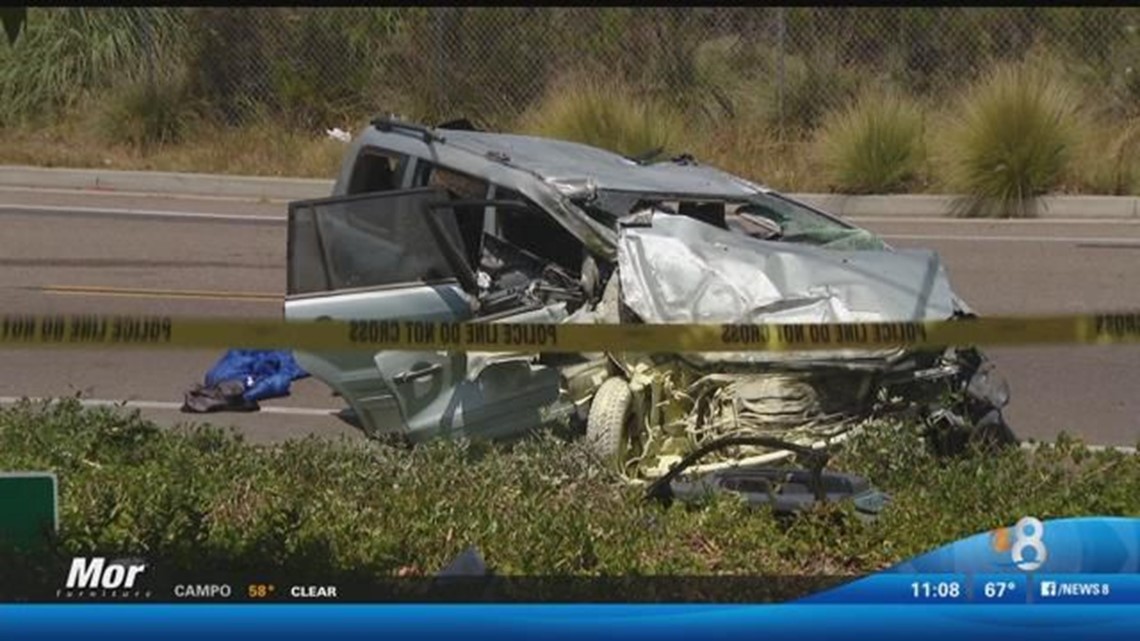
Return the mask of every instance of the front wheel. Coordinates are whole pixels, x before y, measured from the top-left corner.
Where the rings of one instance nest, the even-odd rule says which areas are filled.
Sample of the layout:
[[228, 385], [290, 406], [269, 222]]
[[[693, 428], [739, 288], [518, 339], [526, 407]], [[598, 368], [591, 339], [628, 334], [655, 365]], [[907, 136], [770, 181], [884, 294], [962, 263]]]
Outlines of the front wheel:
[[618, 465], [622, 464], [628, 452], [628, 443], [635, 419], [631, 390], [627, 382], [621, 377], [612, 377], [603, 382], [593, 397], [587, 422], [586, 433], [587, 443], [592, 450], [605, 460]]

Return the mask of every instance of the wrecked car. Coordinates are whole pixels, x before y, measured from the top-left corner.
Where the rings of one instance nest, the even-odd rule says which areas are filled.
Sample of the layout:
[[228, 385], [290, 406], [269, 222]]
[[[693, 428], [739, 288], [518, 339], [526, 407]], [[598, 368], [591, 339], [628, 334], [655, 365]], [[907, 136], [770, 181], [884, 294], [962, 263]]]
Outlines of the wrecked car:
[[[567, 141], [476, 131], [466, 123], [429, 127], [378, 118], [351, 143], [331, 197], [289, 205], [287, 319], [517, 323], [823, 323], [965, 319], [974, 315], [952, 289], [940, 259], [933, 251], [891, 248], [874, 234], [818, 209], [685, 156], [653, 162]], [[909, 411], [939, 432], [944, 443], [981, 436], [1000, 442], [1016, 441], [1001, 415], [1009, 393], [989, 362], [975, 349], [873, 350], [701, 354], [554, 354], [399, 351], [297, 352], [298, 364], [344, 398], [361, 426], [373, 436], [416, 442], [442, 437], [506, 439], [554, 422], [578, 424], [597, 452], [615, 461], [630, 478], [658, 478], [704, 441], [734, 435], [774, 436], [791, 443], [828, 443], [889, 412]], [[748, 462], [763, 463], [789, 456], [789, 449], [742, 446], [725, 450], [699, 471]]]

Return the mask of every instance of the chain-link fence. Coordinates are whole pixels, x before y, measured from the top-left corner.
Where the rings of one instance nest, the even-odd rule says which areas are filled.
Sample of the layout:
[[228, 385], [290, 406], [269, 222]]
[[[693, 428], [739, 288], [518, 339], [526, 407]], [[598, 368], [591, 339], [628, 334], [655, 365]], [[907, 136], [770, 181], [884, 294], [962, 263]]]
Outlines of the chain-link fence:
[[788, 130], [809, 130], [828, 112], [871, 82], [889, 83], [920, 97], [938, 100], [997, 62], [1039, 54], [1064, 64], [1097, 86], [1111, 88], [1118, 109], [1132, 110], [1139, 97], [1140, 10], [1126, 7], [882, 8], [813, 7], [703, 8], [200, 8], [34, 9], [24, 39], [16, 47], [0, 48], [0, 101], [7, 116], [20, 111], [42, 112], [40, 95], [55, 81], [57, 93], [76, 90], [99, 91], [129, 79], [174, 92], [218, 120], [234, 123], [265, 114], [299, 127], [324, 127], [384, 111], [427, 120], [464, 116], [502, 127], [535, 104], [552, 84], [573, 73], [621, 80], [640, 91], [722, 119], [749, 110]]

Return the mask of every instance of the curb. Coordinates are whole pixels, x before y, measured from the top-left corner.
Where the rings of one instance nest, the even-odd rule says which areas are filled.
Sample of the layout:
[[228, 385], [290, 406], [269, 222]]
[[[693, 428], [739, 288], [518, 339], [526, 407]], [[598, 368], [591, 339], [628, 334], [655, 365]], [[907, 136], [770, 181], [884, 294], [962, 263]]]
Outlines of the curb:
[[[952, 195], [885, 195], [849, 196], [838, 194], [789, 194], [794, 198], [843, 217], [888, 217], [949, 218], [956, 197]], [[1079, 219], [1100, 220], [1107, 219], [1140, 220], [1140, 198], [1131, 196], [1065, 195], [1061, 196], [1048, 196], [1041, 198], [1037, 219], [1057, 219], [1070, 220]], [[989, 219], [977, 219], [981, 222]]]
[[25, 166], [0, 166], [0, 186], [14, 187], [89, 190], [105, 192], [137, 192], [159, 194], [206, 196], [256, 200], [293, 200], [328, 196], [334, 181], [328, 180], [283, 178], [161, 172], [45, 168]]
[[[202, 196], [257, 200], [294, 200], [325, 197], [330, 194], [334, 180], [327, 180], [184, 173], [83, 169], [64, 169], [23, 166], [0, 166], [0, 187], [44, 188]], [[852, 196], [837, 194], [804, 193], [789, 196], [843, 217], [878, 217], [945, 218], [949, 216], [955, 196], [929, 194]], [[1107, 219], [1140, 220], [1140, 198], [1131, 196], [1090, 196], [1050, 196], [1042, 198], [1038, 219]]]

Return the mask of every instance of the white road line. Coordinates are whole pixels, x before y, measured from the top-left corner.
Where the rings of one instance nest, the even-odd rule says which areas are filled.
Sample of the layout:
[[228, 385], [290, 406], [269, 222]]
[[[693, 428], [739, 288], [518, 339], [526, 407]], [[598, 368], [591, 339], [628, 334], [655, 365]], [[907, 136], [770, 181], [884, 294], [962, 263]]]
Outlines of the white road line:
[[[178, 411], [183, 407], [181, 403], [142, 400], [118, 401], [102, 399], [79, 399], [79, 403], [85, 407], [124, 407], [128, 409], [149, 409]], [[329, 409], [287, 407], [270, 407], [262, 405], [260, 412], [254, 413], [310, 416], [334, 416], [341, 410]], [[23, 399], [16, 397], [0, 397], [0, 405], [13, 405], [19, 403]], [[41, 403], [55, 399], [37, 398], [28, 398], [32, 403]], [[230, 411], [228, 415], [239, 414]]]
[[176, 211], [120, 208], [64, 206], [30, 205], [10, 204], [0, 203], [0, 210], [5, 210], [16, 213], [27, 212], [66, 213], [75, 213], [84, 215], [153, 218], [190, 219], [247, 222], [263, 222], [284, 223], [287, 219], [283, 216], [267, 216]]
[[1005, 236], [999, 235], [987, 236], [965, 235], [903, 234], [882, 234], [881, 237], [887, 240], [941, 240], [975, 242], [1026, 242], [1049, 243], [1077, 243], [1110, 244], [1116, 246], [1134, 246], [1140, 248], [1140, 238], [1102, 237], [1046, 236]]
[[47, 194], [76, 196], [85, 198], [89, 196], [113, 198], [122, 198], [190, 200], [263, 204], [268, 205], [287, 204], [290, 199], [270, 198], [262, 199], [251, 197], [197, 194], [135, 191], [103, 190], [99, 189], [66, 188], [28, 187], [9, 185], [0, 185], [0, 193], [6, 192], [38, 195]]

